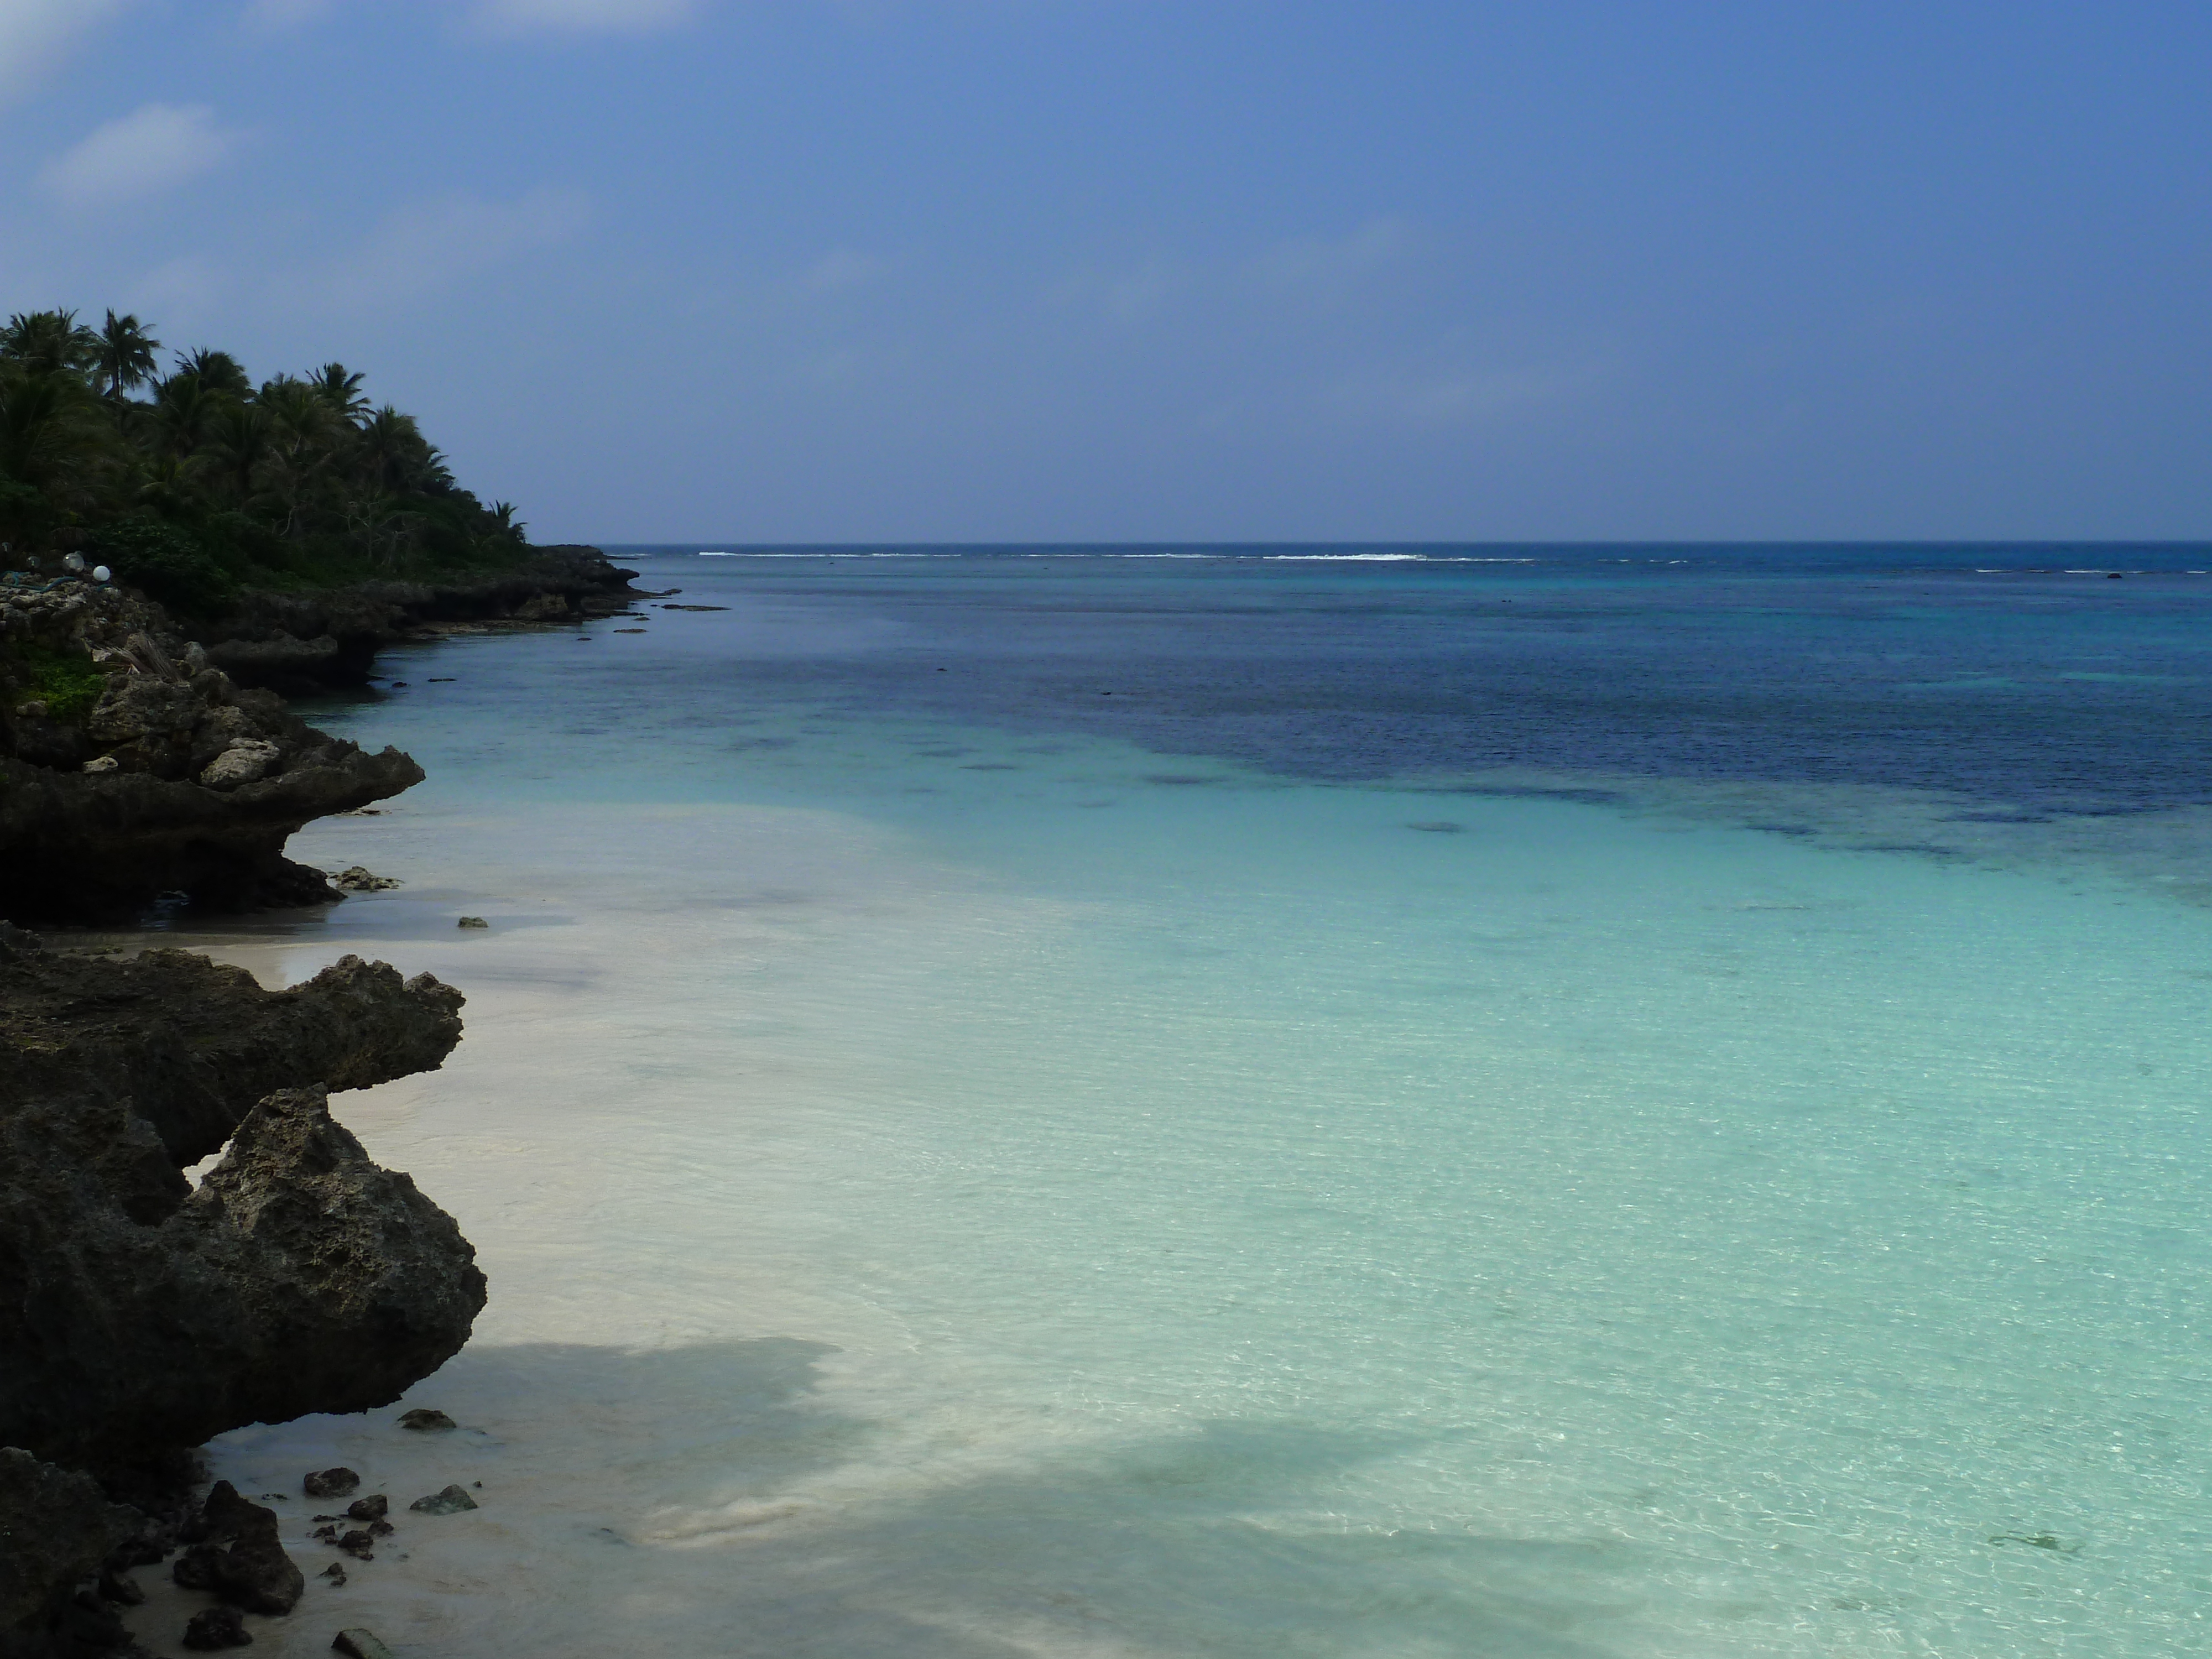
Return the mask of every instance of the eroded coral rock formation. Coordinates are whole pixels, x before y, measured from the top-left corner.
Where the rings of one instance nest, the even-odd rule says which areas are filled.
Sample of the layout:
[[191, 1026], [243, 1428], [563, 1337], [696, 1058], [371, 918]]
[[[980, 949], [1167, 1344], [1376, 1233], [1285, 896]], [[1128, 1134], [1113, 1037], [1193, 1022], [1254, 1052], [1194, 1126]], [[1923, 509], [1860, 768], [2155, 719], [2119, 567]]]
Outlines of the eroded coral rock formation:
[[629, 585], [638, 572], [617, 567], [597, 547], [559, 546], [535, 550], [531, 558], [514, 568], [435, 586], [416, 582], [375, 582], [314, 592], [255, 592], [243, 596], [232, 613], [204, 629], [209, 659], [239, 682], [295, 694], [366, 681], [378, 650], [395, 641], [456, 625], [513, 623], [553, 624], [619, 613], [640, 596]]
[[0, 590], [0, 915], [16, 921], [128, 919], [163, 892], [180, 892], [207, 906], [233, 908], [327, 902], [336, 896], [319, 872], [283, 858], [286, 839], [311, 819], [384, 799], [422, 780], [421, 768], [394, 748], [374, 755], [306, 725], [271, 691], [241, 689], [195, 644], [181, 638], [159, 606], [88, 581], [64, 581], [37, 590]]
[[[328, 1111], [323, 1088], [357, 1088], [436, 1066], [459, 1038], [460, 994], [425, 975], [404, 984], [394, 969], [349, 957], [302, 985], [271, 994], [243, 972], [171, 951], [113, 965], [60, 957], [11, 931], [0, 939], [0, 1441], [65, 1463], [111, 1461], [199, 1441], [242, 1423], [380, 1404], [458, 1350], [483, 1299], [483, 1279], [459, 1231], [401, 1175], [379, 1170]], [[228, 1144], [224, 1158], [196, 1189], [179, 1171]]]
[[[349, 957], [299, 987], [269, 993], [244, 972], [174, 951], [109, 963], [48, 951], [32, 936], [0, 926], [0, 1445], [20, 1449], [0, 1456], [0, 1544], [37, 1540], [12, 1577], [0, 1574], [0, 1656], [74, 1652], [76, 1624], [106, 1617], [90, 1575], [162, 1553], [111, 1554], [145, 1518], [113, 1507], [77, 1468], [103, 1475], [112, 1497], [125, 1472], [244, 1424], [386, 1404], [460, 1348], [484, 1299], [484, 1281], [458, 1227], [402, 1174], [379, 1169], [328, 1110], [327, 1089], [357, 1088], [438, 1066], [459, 1038], [460, 995], [435, 980]], [[203, 1511], [216, 1553], [210, 1587], [250, 1609], [269, 1612], [298, 1594], [297, 1573], [246, 1504]], [[196, 1188], [181, 1169], [220, 1150], [222, 1158]]]

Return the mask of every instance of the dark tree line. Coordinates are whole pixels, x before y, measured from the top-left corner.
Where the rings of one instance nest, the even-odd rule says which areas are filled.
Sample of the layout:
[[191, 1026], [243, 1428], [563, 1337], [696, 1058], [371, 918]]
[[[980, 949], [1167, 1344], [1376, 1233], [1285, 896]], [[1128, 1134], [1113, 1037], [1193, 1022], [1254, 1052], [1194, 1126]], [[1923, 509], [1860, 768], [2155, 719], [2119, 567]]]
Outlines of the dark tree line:
[[294, 586], [504, 563], [517, 556], [525, 538], [507, 502], [486, 507], [459, 485], [413, 417], [363, 396], [361, 375], [334, 362], [305, 375], [280, 374], [255, 385], [236, 357], [209, 348], [181, 353], [162, 374], [159, 343], [137, 317], [109, 312], [97, 329], [65, 310], [15, 313], [0, 328], [0, 539], [6, 568], [48, 568], [73, 550], [113, 566], [117, 574], [191, 612], [216, 611], [241, 586]]

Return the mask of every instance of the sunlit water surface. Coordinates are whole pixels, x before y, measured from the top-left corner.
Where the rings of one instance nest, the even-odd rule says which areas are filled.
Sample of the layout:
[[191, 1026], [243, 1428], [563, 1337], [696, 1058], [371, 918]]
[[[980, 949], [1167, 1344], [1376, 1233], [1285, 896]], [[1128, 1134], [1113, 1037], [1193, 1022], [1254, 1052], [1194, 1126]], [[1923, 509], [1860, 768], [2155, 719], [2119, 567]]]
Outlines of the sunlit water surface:
[[[416, 753], [431, 780], [380, 815], [316, 825], [295, 854], [404, 879], [318, 918], [185, 933], [280, 982], [354, 949], [465, 989], [469, 1036], [446, 1068], [337, 1102], [379, 1160], [410, 1171], [477, 1244], [493, 1297], [469, 1349], [407, 1397], [455, 1416], [453, 1436], [407, 1435], [387, 1411], [233, 1433], [214, 1459], [246, 1492], [282, 1491], [297, 1555], [319, 1571], [301, 1473], [344, 1462], [396, 1500], [480, 1480], [478, 1511], [401, 1522], [376, 1559], [256, 1632], [264, 1652], [309, 1655], [361, 1624], [405, 1652], [1052, 1659], [2166, 1656], [2212, 1646], [2207, 1110], [2212, 922], [2204, 898], [2201, 550], [2126, 580], [1971, 574], [1982, 551], [1900, 575], [1876, 558], [1560, 568], [1188, 560], [702, 560], [685, 549], [640, 562], [687, 605], [571, 633], [462, 638], [389, 659], [405, 688], [319, 712], [325, 725]], [[137, 1621], [165, 1653], [185, 1610], [171, 1594]]]

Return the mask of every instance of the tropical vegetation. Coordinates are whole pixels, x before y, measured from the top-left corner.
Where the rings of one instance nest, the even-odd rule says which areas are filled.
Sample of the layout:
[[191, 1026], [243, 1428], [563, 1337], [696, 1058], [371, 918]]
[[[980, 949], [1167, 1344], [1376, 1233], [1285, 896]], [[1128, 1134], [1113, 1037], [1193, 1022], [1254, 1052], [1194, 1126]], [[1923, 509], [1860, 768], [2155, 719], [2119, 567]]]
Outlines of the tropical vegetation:
[[511, 563], [524, 554], [524, 532], [507, 501], [487, 506], [456, 483], [444, 458], [410, 416], [364, 394], [362, 376], [334, 361], [304, 374], [281, 374], [256, 384], [235, 356], [208, 347], [182, 351], [161, 371], [161, 343], [137, 317], [109, 311], [97, 328], [64, 310], [15, 313], [0, 328], [0, 567], [52, 573], [74, 552], [187, 614], [216, 614], [244, 587], [299, 588], [372, 578], [416, 578]]

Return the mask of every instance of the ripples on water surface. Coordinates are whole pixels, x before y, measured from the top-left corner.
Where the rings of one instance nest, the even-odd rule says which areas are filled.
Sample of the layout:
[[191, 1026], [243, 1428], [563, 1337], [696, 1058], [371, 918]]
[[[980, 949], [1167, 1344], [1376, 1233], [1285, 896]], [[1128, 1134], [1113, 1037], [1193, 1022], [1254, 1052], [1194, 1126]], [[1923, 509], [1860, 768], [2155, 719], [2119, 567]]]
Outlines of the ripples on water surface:
[[[1521, 1656], [2181, 1655], [2206, 1648], [2208, 1030], [2206, 549], [1268, 550], [1135, 558], [879, 550], [710, 559], [654, 550], [643, 583], [714, 605], [556, 635], [463, 638], [393, 666], [409, 689], [327, 711], [351, 735], [410, 748], [432, 777], [386, 816], [319, 825], [302, 850], [407, 879], [315, 921], [222, 941], [272, 976], [358, 948], [451, 978], [471, 993], [470, 1039], [444, 1072], [348, 1099], [346, 1118], [463, 1220], [495, 1296], [472, 1348], [413, 1395], [471, 1425], [432, 1448], [350, 1419], [229, 1436], [221, 1464], [252, 1490], [338, 1457], [396, 1489], [482, 1478], [487, 1506], [354, 1575], [348, 1620], [447, 1650], [940, 1656]], [[300, 1619], [263, 1640], [318, 1650], [329, 1633]]]

